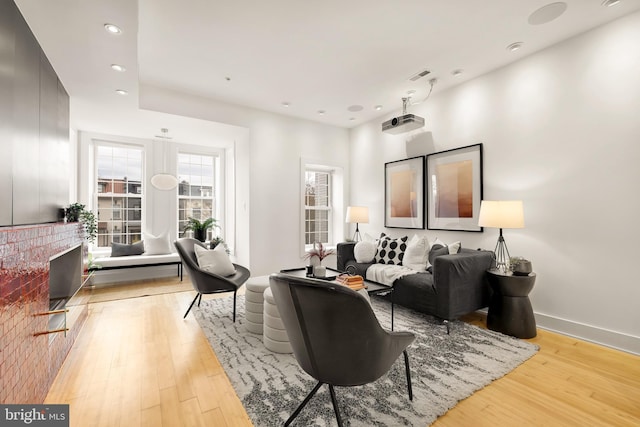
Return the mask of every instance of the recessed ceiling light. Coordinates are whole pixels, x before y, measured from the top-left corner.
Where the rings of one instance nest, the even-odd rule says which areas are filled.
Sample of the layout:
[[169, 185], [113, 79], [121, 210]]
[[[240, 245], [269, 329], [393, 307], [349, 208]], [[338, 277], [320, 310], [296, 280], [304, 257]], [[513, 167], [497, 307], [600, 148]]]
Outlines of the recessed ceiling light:
[[455, 77], [458, 77], [462, 75], [463, 71], [462, 69], [457, 69], [453, 71], [452, 72], [451, 74]]
[[285, 102], [287, 101], [281, 103], [281, 105], [285, 107], [289, 107], [290, 106], [290, 102]]
[[565, 12], [567, 8], [567, 4], [564, 2], [554, 2], [546, 5], [536, 10], [529, 16], [528, 21], [529, 25], [538, 25], [545, 24], [552, 21], [556, 19], [560, 16]]
[[406, 95], [413, 96], [416, 92], [416, 90], [410, 90], [406, 92], [408, 94]]
[[514, 52], [518, 50], [522, 47], [523, 43], [524, 42], [514, 42], [506, 47], [506, 49], [512, 52]]
[[383, 107], [382, 105], [375, 105], [374, 108], [376, 111], [380, 111]]
[[126, 71], [126, 68], [124, 66], [117, 64], [111, 64], [111, 68], [115, 71], [122, 72]]
[[109, 23], [105, 24], [104, 25], [105, 30], [111, 34], [121, 34], [122, 32], [122, 30], [117, 26], [113, 24], [107, 24]]
[[351, 117], [350, 116], [349, 121], [354, 121], [357, 119], [355, 117]]
[[620, 3], [622, 1], [620, 0], [604, 0], [602, 4], [603, 6], [608, 7], [614, 6]]
[[119, 89], [115, 91], [117, 94], [122, 95], [128, 95], [128, 92], [125, 90]]
[[231, 77], [227, 77], [229, 76], [225, 77], [226, 82], [227, 81], [231, 81]]
[[320, 115], [323, 115], [327, 112], [324, 110], [319, 110], [316, 112]]
[[363, 110], [363, 106], [361, 105], [352, 105], [348, 107], [347, 110], [351, 112], [358, 112]]

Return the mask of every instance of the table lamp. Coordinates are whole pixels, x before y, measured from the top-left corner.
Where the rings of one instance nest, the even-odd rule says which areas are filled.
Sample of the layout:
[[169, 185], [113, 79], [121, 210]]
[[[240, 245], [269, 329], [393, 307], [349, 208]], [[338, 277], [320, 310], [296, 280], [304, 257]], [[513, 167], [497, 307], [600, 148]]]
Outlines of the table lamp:
[[483, 200], [481, 203], [478, 225], [484, 227], [500, 228], [499, 237], [494, 251], [496, 258], [496, 265], [497, 269], [503, 272], [507, 271], [510, 256], [502, 231], [503, 228], [524, 228], [523, 201], [493, 201]]
[[359, 223], [369, 223], [369, 214], [368, 207], [358, 206], [348, 206], [346, 214], [346, 223], [356, 223], [356, 229], [353, 237], [353, 241], [361, 241], [361, 236], [359, 230]]

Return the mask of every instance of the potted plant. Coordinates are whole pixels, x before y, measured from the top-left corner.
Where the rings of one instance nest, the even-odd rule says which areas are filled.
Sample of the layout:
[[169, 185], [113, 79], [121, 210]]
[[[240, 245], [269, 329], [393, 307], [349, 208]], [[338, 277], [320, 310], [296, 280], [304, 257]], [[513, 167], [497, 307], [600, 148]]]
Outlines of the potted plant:
[[314, 242], [313, 248], [306, 252], [304, 259], [309, 259], [312, 267], [314, 277], [324, 277], [326, 273], [326, 268], [321, 265], [323, 259], [336, 252], [332, 249], [326, 249], [321, 242]]
[[65, 217], [68, 222], [80, 222], [84, 226], [85, 236], [88, 242], [92, 243], [95, 241], [97, 234], [97, 220], [94, 213], [92, 211], [85, 209], [85, 204], [76, 203], [70, 204], [65, 210]]
[[313, 248], [306, 252], [304, 259], [310, 259], [312, 264], [314, 263], [314, 258], [317, 258], [317, 264], [320, 265], [323, 259], [335, 253], [334, 249], [326, 249], [321, 242], [316, 242], [313, 244]]
[[194, 238], [202, 242], [206, 242], [206, 235], [208, 230], [214, 227], [220, 228], [217, 224], [217, 220], [213, 218], [207, 218], [206, 220], [202, 221], [192, 217], [189, 217], [183, 231], [187, 231], [191, 230], [194, 234]]
[[225, 249], [226, 252], [229, 256], [230, 252], [230, 251], [226, 243], [222, 237], [216, 236], [211, 239], [210, 244], [210, 249], [212, 250], [216, 247], [221, 244]]
[[80, 217], [81, 212], [85, 209], [85, 205], [78, 203], [73, 203], [68, 206], [65, 210], [65, 215], [67, 222], [78, 222]]

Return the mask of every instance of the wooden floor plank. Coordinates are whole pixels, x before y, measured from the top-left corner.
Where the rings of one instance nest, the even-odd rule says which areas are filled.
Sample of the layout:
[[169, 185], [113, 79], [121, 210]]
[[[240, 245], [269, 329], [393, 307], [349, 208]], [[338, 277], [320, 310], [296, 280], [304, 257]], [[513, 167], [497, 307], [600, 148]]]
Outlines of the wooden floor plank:
[[191, 427], [188, 425], [183, 423], [183, 417], [187, 416], [181, 412], [181, 402], [179, 401], [177, 388], [175, 386], [162, 389], [160, 392], [161, 399], [162, 427]]
[[[97, 426], [185, 427], [200, 426], [252, 426], [221, 365], [193, 316], [182, 318], [193, 297], [193, 292], [163, 293], [146, 297], [139, 296], [146, 291], [135, 286], [148, 287], [158, 283], [177, 286], [176, 279], [164, 279], [164, 282], [134, 284], [112, 292], [108, 297], [131, 298], [90, 304], [88, 319], [49, 391], [45, 403], [69, 403], [72, 427]], [[515, 370], [459, 403], [434, 423], [435, 427], [484, 426], [635, 426], [640, 425], [640, 357], [539, 329], [538, 336], [528, 341], [540, 346], [539, 352]], [[486, 318], [480, 313], [474, 313], [462, 320], [485, 328]]]
[[160, 404], [144, 409], [141, 412], [141, 427], [163, 427], [162, 416], [162, 412]]

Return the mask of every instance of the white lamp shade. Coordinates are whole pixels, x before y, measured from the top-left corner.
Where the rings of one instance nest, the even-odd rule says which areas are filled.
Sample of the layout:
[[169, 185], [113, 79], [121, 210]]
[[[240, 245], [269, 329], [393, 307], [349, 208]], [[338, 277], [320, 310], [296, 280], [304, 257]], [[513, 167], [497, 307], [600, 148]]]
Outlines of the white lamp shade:
[[369, 212], [368, 207], [358, 206], [348, 206], [346, 214], [346, 223], [369, 223]]
[[171, 190], [177, 187], [178, 181], [176, 177], [172, 175], [162, 173], [154, 175], [151, 179], [151, 183], [156, 189], [163, 190]]
[[523, 201], [491, 201], [483, 200], [481, 203], [478, 225], [483, 227], [502, 228], [524, 228], [524, 224]]

